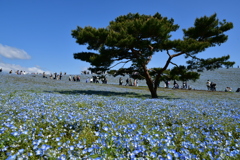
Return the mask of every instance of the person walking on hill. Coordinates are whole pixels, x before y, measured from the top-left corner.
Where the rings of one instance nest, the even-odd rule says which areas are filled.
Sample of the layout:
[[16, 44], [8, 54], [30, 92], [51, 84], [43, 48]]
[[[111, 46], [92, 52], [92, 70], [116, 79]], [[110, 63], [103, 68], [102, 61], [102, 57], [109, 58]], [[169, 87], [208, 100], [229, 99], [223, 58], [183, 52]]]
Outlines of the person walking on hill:
[[216, 91], [216, 83], [212, 82], [211, 81], [210, 87], [211, 91]]
[[167, 80], [165, 80], [165, 88], [169, 88], [169, 81]]
[[60, 79], [61, 81], [62, 77], [62, 72], [60, 72], [59, 80]]
[[208, 90], [212, 89], [211, 88], [211, 83], [208, 79], [206, 83], [207, 89]]
[[129, 82], [129, 79], [127, 77], [126, 81], [126, 85], [124, 86], [127, 86]]
[[57, 77], [57, 73], [55, 71], [53, 79], [55, 79], [56, 81]]
[[43, 72], [43, 78], [47, 78], [45, 72]]
[[123, 83], [121, 76], [119, 79], [119, 85], [122, 85]]
[[77, 79], [77, 81], [80, 82], [80, 76], [78, 74]]

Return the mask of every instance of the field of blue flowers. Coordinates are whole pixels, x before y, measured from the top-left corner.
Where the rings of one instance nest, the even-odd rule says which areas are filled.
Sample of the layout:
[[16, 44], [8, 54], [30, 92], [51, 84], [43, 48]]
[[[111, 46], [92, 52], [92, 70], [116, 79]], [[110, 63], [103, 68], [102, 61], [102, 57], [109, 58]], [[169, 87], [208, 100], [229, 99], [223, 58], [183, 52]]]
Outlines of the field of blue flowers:
[[90, 159], [94, 160], [113, 159], [160, 159], [164, 160], [181, 159], [217, 159], [221, 160], [230, 159], [240, 159], [240, 102], [239, 104], [240, 93], [235, 92], [239, 84], [239, 71], [236, 69], [225, 70], [218, 70], [216, 74], [227, 74], [231, 77], [233, 92], [218, 92], [206, 91], [205, 80], [208, 79], [223, 83], [223, 91], [225, 87], [225, 77], [210, 76], [210, 71], [203, 74], [198, 82], [192, 82], [192, 86], [201, 89], [202, 85], [204, 90], [176, 90], [161, 88], [158, 91], [159, 99], [151, 99], [149, 91], [141, 81], [139, 87], [117, 85], [118, 78], [108, 77], [109, 84], [98, 84], [86, 83], [85, 80], [89, 76], [82, 75], [81, 82], [72, 82], [68, 81], [68, 76], [64, 76], [62, 80], [52, 80], [48, 78], [44, 78], [40, 75], [17, 75], [4, 73], [0, 73], [0, 159], [6, 159], [10, 160], [21, 159], [57, 159], [61, 160], [70, 159]]

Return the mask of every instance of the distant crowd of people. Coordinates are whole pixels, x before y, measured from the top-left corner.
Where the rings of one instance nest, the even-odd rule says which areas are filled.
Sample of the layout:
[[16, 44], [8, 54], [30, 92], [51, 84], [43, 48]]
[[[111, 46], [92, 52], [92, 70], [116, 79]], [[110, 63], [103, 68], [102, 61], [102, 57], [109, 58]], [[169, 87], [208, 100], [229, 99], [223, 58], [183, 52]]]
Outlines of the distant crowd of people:
[[68, 80], [71, 81], [73, 81], [80, 82], [81, 79], [79, 75], [76, 75], [72, 76], [70, 74]]
[[[100, 76], [92, 76], [91, 78], [87, 78], [86, 81], [86, 83], [99, 83], [100, 81], [104, 84], [107, 84], [108, 81], [106, 77], [104, 76], [98, 77]], [[125, 83], [124, 85], [124, 81], [122, 77], [120, 77], [119, 80], [119, 85], [132, 86], [138, 86], [138, 80], [136, 79], [126, 78]], [[193, 88], [189, 85], [188, 85], [186, 81], [183, 81], [181, 86], [180, 87], [176, 80], [174, 80], [173, 83], [173, 89], [187, 89], [191, 90]], [[55, 72], [55, 73], [49, 75], [50, 80], [51, 79], [58, 80], [62, 80], [63, 75], [67, 75], [65, 71], [64, 74], [61, 71], [59, 74]], [[206, 86], [208, 91], [216, 91], [216, 88], [217, 84], [208, 80], [207, 79]], [[81, 80], [81, 79], [80, 75], [75, 75], [73, 76], [69, 75], [68, 79], [69, 81], [73, 81], [80, 82]], [[27, 74], [26, 72], [21, 70], [17, 70], [15, 73], [18, 75], [23, 75]], [[164, 86], [165, 88], [169, 88], [170, 83], [167, 79], [165, 82], [164, 80]], [[225, 92], [231, 92], [232, 90], [232, 88], [230, 87], [226, 87], [225, 90]], [[44, 78], [48, 78], [47, 74], [44, 71], [42, 74], [43, 79]], [[13, 70], [11, 70], [10, 69], [9, 74], [13, 74]], [[236, 92], [240, 92], [240, 88], [237, 88]], [[1, 73], [3, 71], [1, 67], [0, 70]], [[90, 74], [87, 72], [85, 73], [81, 73], [84, 74]], [[37, 73], [30, 73], [33, 74], [39, 74]]]
[[101, 77], [97, 76], [92, 76], [91, 78], [87, 78], [86, 81], [86, 83], [99, 83], [101, 80], [102, 84], [107, 84], [108, 82], [107, 78], [104, 76], [99, 76]]
[[[20, 70], [22, 71], [18, 70], [15, 72], [17, 75], [25, 75], [26, 73], [27, 72]], [[11, 70], [10, 69], [9, 74], [12, 74], [14, 72]]]
[[[55, 72], [54, 74], [51, 73], [49, 77], [51, 79], [57, 80], [61, 80], [63, 75], [66, 75], [66, 71], [64, 74], [61, 72], [59, 74]], [[43, 72], [43, 78], [47, 78], [46, 74], [47, 73]]]
[[[208, 80], [207, 79], [206, 86], [207, 86], [207, 90], [212, 91], [216, 91], [216, 83], [212, 82]], [[230, 87], [226, 87], [225, 90], [225, 92], [232, 92], [232, 88]], [[240, 92], [240, 88], [237, 88], [236, 92]]]
[[207, 80], [206, 84], [207, 88], [207, 90], [214, 91], [216, 91], [216, 83], [212, 82], [208, 80]]
[[[175, 79], [173, 82], [173, 89], [187, 89], [191, 90], [193, 88], [191, 86], [187, 84], [187, 81], [182, 81], [182, 85], [180, 86]], [[167, 80], [165, 80], [164, 83], [164, 88], [169, 88], [170, 82]]]
[[[127, 78], [126, 81], [125, 86], [138, 86], [138, 80], [136, 79]], [[119, 85], [123, 85], [123, 80], [121, 76], [119, 79]]]

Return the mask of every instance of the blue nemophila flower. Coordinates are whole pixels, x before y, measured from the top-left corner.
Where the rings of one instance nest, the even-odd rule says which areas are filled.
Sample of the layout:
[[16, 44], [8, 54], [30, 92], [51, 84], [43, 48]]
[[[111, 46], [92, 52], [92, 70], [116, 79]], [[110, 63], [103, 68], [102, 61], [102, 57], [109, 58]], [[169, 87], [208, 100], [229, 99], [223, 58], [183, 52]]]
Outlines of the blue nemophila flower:
[[94, 149], [91, 147], [89, 149], [88, 147], [88, 152], [93, 152]]
[[151, 158], [156, 158], [157, 156], [158, 155], [154, 152], [151, 152], [150, 155]]
[[104, 126], [102, 129], [106, 131], [110, 130], [109, 129], [109, 127], [108, 126]]
[[34, 145], [33, 148], [33, 150], [37, 150], [38, 149], [38, 145]]
[[12, 155], [10, 156], [5, 160], [14, 160], [18, 157], [16, 155]]
[[15, 136], [19, 136], [20, 135], [19, 132], [15, 131], [16, 132], [12, 132], [11, 135]]
[[74, 150], [75, 147], [73, 146], [69, 146], [70, 151], [71, 150]]
[[64, 154], [60, 155], [61, 156], [57, 159], [60, 160], [67, 160], [67, 156]]
[[44, 143], [41, 147], [42, 150], [45, 151], [49, 149], [51, 147], [49, 145], [45, 144]]
[[43, 150], [41, 149], [37, 149], [35, 152], [36, 155], [42, 156], [43, 154]]
[[17, 153], [22, 154], [24, 151], [24, 149], [21, 149], [17, 151], [19, 152]]
[[57, 136], [56, 141], [60, 141], [60, 139], [62, 138], [58, 137]]
[[31, 152], [29, 152], [27, 153], [28, 157], [34, 156], [33, 155], [33, 153]]
[[85, 154], [89, 151], [87, 149], [83, 149], [82, 152], [82, 154]]

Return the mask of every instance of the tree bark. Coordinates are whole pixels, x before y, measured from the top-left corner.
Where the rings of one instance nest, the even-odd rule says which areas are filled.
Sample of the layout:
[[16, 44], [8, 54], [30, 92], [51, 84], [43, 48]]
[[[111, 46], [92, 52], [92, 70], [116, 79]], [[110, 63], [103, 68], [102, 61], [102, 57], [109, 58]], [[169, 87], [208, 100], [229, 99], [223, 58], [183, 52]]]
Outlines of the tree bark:
[[157, 86], [155, 86], [152, 80], [150, 75], [149, 74], [148, 70], [147, 70], [146, 66], [143, 66], [144, 73], [145, 75], [144, 74], [146, 82], [146, 83], [148, 87], [151, 94], [151, 97], [154, 98], [158, 98], [157, 91]]
[[149, 82], [148, 78], [146, 78], [146, 82], [151, 94], [151, 97], [154, 98], [158, 98], [157, 91], [154, 86], [152, 81], [151, 78]]

